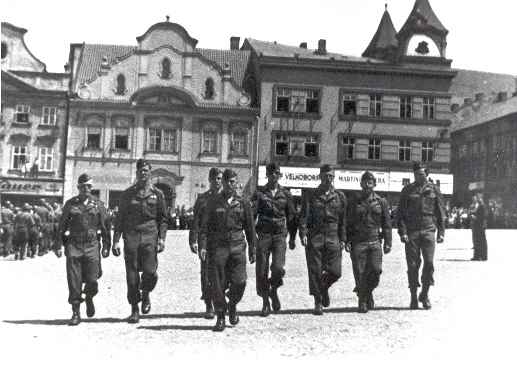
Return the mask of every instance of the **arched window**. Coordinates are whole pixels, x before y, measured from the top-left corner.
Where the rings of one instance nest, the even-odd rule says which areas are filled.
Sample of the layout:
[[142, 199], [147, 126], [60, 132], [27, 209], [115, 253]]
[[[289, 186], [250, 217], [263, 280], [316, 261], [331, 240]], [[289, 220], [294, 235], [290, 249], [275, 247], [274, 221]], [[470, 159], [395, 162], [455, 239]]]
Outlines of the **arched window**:
[[214, 97], [215, 92], [214, 91], [214, 82], [212, 78], [208, 78], [205, 83], [205, 93], [204, 98], [207, 99], [213, 99]]
[[124, 95], [126, 91], [125, 78], [126, 77], [122, 74], [119, 74], [117, 77], [117, 81], [116, 94], [119, 95]]
[[161, 73], [161, 78], [164, 79], [169, 79], [171, 76], [171, 62], [168, 58], [164, 58], [161, 63], [161, 68], [162, 66]]
[[7, 56], [8, 50], [7, 43], [5, 42], [1, 42], [1, 59], [3, 59]]

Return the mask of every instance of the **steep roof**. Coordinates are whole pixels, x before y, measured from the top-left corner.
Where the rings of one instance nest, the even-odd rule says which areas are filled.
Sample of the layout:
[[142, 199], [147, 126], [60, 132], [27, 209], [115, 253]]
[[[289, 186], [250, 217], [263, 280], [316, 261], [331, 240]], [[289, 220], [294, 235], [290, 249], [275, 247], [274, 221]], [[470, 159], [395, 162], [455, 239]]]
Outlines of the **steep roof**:
[[428, 0], [416, 0], [413, 8], [408, 18], [402, 28], [401, 27], [401, 32], [407, 28], [416, 19], [420, 19], [424, 20], [427, 25], [437, 31], [441, 33], [447, 34], [449, 32], [441, 22], [433, 10]]
[[507, 74], [501, 74], [471, 70], [457, 69], [457, 73], [451, 84], [450, 92], [452, 95], [452, 103], [463, 104], [465, 98], [474, 98], [477, 93], [483, 93], [487, 96], [495, 95], [501, 92], [506, 92], [511, 96], [517, 89], [517, 83], [516, 76]]
[[394, 26], [390, 15], [387, 9], [384, 12], [377, 30], [369, 45], [362, 55], [364, 57], [376, 57], [377, 51], [384, 51], [390, 48], [394, 47], [398, 47], [397, 32]]
[[[111, 65], [119, 60], [129, 56], [137, 50], [137, 46], [110, 45], [96, 44], [83, 44], [82, 51], [80, 57], [76, 80], [76, 85], [93, 81], [98, 76], [104, 56]], [[224, 68], [228, 63], [233, 80], [240, 86], [242, 86], [246, 69], [249, 59], [250, 51], [228, 50], [200, 49], [196, 49], [202, 56]]]
[[491, 121], [495, 120], [508, 115], [515, 114], [517, 117], [517, 96], [501, 102], [495, 102], [491, 101], [485, 102], [476, 102], [459, 110], [456, 114], [452, 125], [451, 132], [461, 130], [482, 124]]

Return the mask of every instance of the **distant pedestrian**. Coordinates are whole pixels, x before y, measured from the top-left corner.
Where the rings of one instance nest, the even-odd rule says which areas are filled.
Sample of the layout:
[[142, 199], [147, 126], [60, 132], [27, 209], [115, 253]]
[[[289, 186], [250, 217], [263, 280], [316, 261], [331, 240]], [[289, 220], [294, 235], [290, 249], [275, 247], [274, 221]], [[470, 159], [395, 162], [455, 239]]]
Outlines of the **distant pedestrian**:
[[473, 261], [487, 261], [487, 241], [486, 237], [487, 219], [487, 212], [482, 193], [479, 192], [474, 194], [471, 210], [471, 225], [473, 245], [474, 247]]

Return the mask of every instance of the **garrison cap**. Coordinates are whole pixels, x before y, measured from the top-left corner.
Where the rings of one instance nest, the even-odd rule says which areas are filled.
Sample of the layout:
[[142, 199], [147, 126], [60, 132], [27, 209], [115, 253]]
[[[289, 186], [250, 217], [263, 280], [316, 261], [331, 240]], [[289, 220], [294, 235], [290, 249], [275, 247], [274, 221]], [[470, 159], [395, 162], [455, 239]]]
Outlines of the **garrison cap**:
[[152, 167], [149, 161], [145, 160], [147, 159], [139, 158], [136, 163], [136, 167], [137, 169], [141, 169], [146, 166], [148, 166], [149, 169], [152, 169]]
[[231, 169], [225, 169], [223, 173], [223, 180], [227, 181], [232, 178], [237, 176], [237, 173]]
[[423, 169], [426, 173], [427, 175], [428, 171], [427, 167], [423, 164], [419, 162], [414, 162], [413, 165], [413, 171], [417, 171]]
[[93, 183], [93, 179], [86, 173], [82, 173], [78, 178], [78, 185], [84, 185], [88, 184], [92, 185]]
[[370, 171], [365, 171], [361, 177], [361, 182], [368, 180], [373, 180], [376, 184], [376, 179], [372, 172], [368, 172]]
[[329, 173], [327, 172], [332, 172], [334, 170], [330, 165], [326, 164], [325, 164], [320, 167], [320, 174]]
[[211, 180], [215, 178], [220, 174], [222, 174], [222, 170], [216, 167], [212, 167], [209, 172], [209, 179]]
[[280, 173], [280, 168], [279, 164], [275, 162], [270, 162], [266, 167], [266, 174], [269, 175], [273, 173]]

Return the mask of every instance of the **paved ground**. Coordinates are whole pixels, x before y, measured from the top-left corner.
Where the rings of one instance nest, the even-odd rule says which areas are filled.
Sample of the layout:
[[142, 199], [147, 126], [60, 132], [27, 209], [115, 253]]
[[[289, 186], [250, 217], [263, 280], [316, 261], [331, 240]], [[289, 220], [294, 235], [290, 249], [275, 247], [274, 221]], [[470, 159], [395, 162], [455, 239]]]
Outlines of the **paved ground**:
[[397, 237], [393, 252], [385, 258], [381, 284], [375, 294], [377, 310], [364, 314], [357, 314], [350, 260], [346, 255], [343, 261], [343, 277], [331, 290], [331, 307], [322, 318], [310, 314], [313, 303], [308, 291], [304, 253], [299, 244], [295, 251], [288, 253], [285, 285], [280, 291], [283, 309], [281, 313], [264, 319], [257, 315], [262, 301], [255, 295], [254, 266], [248, 266], [249, 281], [244, 298], [240, 305], [241, 323], [219, 335], [209, 331], [214, 322], [202, 319], [203, 304], [200, 300], [198, 259], [188, 251], [187, 232], [169, 231], [166, 250], [160, 257], [159, 282], [152, 296], [153, 311], [137, 325], [130, 325], [122, 321], [130, 312], [126, 299], [125, 275], [122, 257], [110, 257], [103, 262], [104, 275], [100, 281], [100, 292], [96, 299], [97, 314], [95, 318], [86, 320], [78, 327], [66, 326], [70, 313], [67, 296], [64, 260], [51, 255], [41, 258], [16, 262], [11, 259], [0, 260], [0, 277], [2, 281], [0, 308], [0, 361], [20, 359], [21, 364], [109, 363], [124, 361], [135, 364], [150, 356], [153, 365], [177, 359], [224, 361], [229, 358], [257, 363], [266, 358], [287, 358], [287, 362], [306, 362], [313, 359], [378, 359], [386, 363], [429, 364], [433, 361], [469, 360], [476, 361], [503, 359], [514, 356], [516, 320], [514, 307], [516, 303], [515, 258], [517, 254], [516, 231], [488, 231], [489, 262], [470, 262], [471, 252], [470, 230], [448, 230], [446, 236], [446, 243], [438, 247], [436, 258], [436, 287], [431, 290], [432, 311], [409, 311], [404, 252]]

